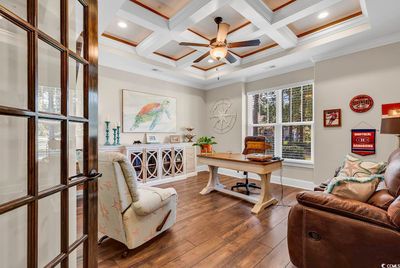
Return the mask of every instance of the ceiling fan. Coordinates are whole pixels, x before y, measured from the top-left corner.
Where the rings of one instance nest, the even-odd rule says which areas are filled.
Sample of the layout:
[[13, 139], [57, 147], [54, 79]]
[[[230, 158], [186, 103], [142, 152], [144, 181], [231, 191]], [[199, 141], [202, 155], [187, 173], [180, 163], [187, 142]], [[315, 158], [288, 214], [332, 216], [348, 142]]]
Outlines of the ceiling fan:
[[192, 43], [188, 42], [182, 42], [178, 44], [185, 46], [191, 46], [208, 47], [212, 49], [194, 61], [194, 63], [198, 63], [210, 55], [213, 59], [218, 60], [225, 58], [231, 63], [236, 62], [236, 58], [229, 52], [228, 48], [235, 48], [242, 47], [257, 46], [261, 44], [259, 39], [244, 41], [229, 43], [227, 43], [226, 39], [230, 26], [229, 24], [223, 23], [223, 19], [220, 17], [216, 17], [214, 20], [218, 27], [217, 37], [212, 39], [209, 44]]

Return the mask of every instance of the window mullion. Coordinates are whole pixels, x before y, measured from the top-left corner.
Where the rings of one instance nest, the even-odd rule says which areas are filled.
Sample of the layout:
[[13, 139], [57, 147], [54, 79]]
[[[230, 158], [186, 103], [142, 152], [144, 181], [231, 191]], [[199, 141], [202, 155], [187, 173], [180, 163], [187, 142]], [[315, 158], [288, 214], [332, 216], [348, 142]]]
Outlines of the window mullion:
[[275, 141], [275, 146], [274, 151], [276, 156], [282, 157], [282, 108], [282, 96], [283, 90], [277, 90], [276, 93], [276, 125], [274, 130], [275, 136], [274, 135]]
[[305, 121], [304, 120], [303, 113], [303, 92], [304, 86], [302, 86], [300, 90], [301, 96], [300, 100], [301, 104], [300, 109], [301, 118], [301, 122]]

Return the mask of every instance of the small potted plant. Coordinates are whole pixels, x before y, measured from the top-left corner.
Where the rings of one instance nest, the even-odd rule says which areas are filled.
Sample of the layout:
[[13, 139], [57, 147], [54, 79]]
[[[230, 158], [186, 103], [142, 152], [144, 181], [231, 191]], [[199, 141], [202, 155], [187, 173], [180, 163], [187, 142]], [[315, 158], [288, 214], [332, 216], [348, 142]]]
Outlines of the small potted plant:
[[192, 145], [195, 146], [199, 146], [201, 149], [201, 153], [212, 153], [212, 145], [217, 144], [214, 140], [216, 138], [212, 136], [211, 137], [205, 136], [202, 137], [200, 137], [195, 144]]

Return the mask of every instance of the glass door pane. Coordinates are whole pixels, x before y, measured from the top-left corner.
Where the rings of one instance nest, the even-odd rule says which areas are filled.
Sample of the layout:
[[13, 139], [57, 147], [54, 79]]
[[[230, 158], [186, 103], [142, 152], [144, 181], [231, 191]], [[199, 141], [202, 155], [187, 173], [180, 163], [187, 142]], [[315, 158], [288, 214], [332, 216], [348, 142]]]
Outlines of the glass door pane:
[[60, 181], [61, 167], [60, 168], [61, 160], [61, 123], [57, 121], [51, 120], [40, 120], [38, 124], [38, 157], [39, 165], [38, 163], [39, 175], [39, 191], [47, 189], [60, 184], [61, 180]]
[[27, 267], [27, 234], [28, 226], [27, 228], [28, 218], [27, 207], [25, 206], [7, 213], [0, 215], [0, 249], [1, 247], [0, 253], [1, 267], [14, 268]]
[[79, 239], [83, 236], [84, 218], [84, 203], [83, 205], [84, 197], [84, 184], [79, 185], [74, 187], [69, 188], [69, 245], [72, 245], [75, 241]]
[[0, 0], [0, 5], [2, 5], [8, 9], [13, 12], [17, 15], [26, 20], [27, 18], [27, 0]]
[[27, 195], [27, 167], [28, 163], [27, 158], [27, 150], [28, 146], [27, 129], [28, 123], [26, 118], [6, 116], [0, 116], [0, 164], [1, 175], [0, 176], [0, 204], [8, 202]]
[[84, 96], [83, 92], [84, 84], [84, 65], [71, 58], [69, 60], [69, 114], [72, 116], [83, 117], [83, 106]]
[[84, 8], [81, 3], [77, 0], [69, 0], [69, 13], [69, 48], [73, 51], [77, 53], [78, 55], [83, 56], [84, 38]]
[[69, 268], [80, 268], [84, 267], [83, 264], [83, 246], [81, 245], [77, 248], [70, 254], [69, 259]]
[[38, 267], [43, 267], [51, 261], [60, 254], [61, 236], [61, 196], [59, 192], [50, 196], [43, 198], [39, 200], [38, 211]]
[[38, 105], [39, 111], [43, 112], [52, 113], [61, 113], [61, 54], [59, 50], [46, 43], [43, 41], [39, 41], [38, 69], [39, 79], [39, 94]]
[[[3, 17], [0, 21], [0, 32], [2, 32], [0, 39], [0, 61], [2, 65], [0, 69], [0, 96], [1, 94], [0, 105], [24, 109], [27, 109], [28, 99], [27, 89], [28, 81], [27, 69], [28, 63], [28, 36], [26, 31], [20, 28]], [[0, 0], [1, 5], [3, 1]]]
[[70, 123], [69, 126], [69, 173], [68, 177], [75, 176], [84, 172], [83, 149], [84, 151], [84, 125], [81, 123]]
[[60, 19], [61, 15], [60, 10], [60, 0], [38, 0], [39, 7], [38, 14], [38, 23], [39, 29], [46, 33], [48, 35], [55, 39], [55, 40], [60, 41], [60, 24], [61, 20]]

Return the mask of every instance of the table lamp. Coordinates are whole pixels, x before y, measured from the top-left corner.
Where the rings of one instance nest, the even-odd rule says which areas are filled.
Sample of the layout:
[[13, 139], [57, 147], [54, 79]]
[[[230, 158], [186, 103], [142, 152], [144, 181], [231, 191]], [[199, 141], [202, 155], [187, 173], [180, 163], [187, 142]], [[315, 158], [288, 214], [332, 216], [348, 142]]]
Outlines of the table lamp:
[[393, 134], [398, 136], [399, 140], [399, 148], [400, 146], [400, 103], [394, 103], [390, 104], [386, 104], [382, 105], [382, 111], [381, 130], [381, 134]]

